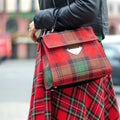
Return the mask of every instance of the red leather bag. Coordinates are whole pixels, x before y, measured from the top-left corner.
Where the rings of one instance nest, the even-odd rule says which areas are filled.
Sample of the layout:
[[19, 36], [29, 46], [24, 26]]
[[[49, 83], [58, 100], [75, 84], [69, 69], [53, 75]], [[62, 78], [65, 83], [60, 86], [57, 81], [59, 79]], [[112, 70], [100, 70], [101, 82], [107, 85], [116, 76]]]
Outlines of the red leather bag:
[[110, 63], [105, 54], [101, 44], [99, 43], [98, 38], [94, 33], [92, 28], [90, 27], [84, 28], [86, 27], [82, 27], [80, 28], [75, 30], [71, 30], [62, 32], [57, 32], [51, 33], [42, 37], [42, 49], [44, 53], [43, 57], [42, 55], [42, 59], [44, 70], [44, 81], [46, 89], [49, 89], [53, 87], [62, 86], [77, 83], [84, 81], [88, 81], [102, 77], [108, 74], [111, 74], [112, 70]]

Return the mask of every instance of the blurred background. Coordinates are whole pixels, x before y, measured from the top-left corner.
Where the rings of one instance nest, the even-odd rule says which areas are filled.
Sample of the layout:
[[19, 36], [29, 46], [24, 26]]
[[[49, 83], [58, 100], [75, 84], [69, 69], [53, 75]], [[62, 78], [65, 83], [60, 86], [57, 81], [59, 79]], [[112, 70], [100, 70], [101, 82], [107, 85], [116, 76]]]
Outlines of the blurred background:
[[[32, 86], [34, 70], [35, 62], [35, 58], [37, 46], [37, 44], [32, 42], [28, 35], [28, 26], [29, 24], [32, 20], [34, 16], [34, 13], [39, 9], [37, 0], [0, 0], [0, 120], [27, 120], [27, 118], [29, 110], [29, 105]], [[109, 33], [103, 41], [103, 45], [105, 49], [106, 54], [108, 57], [110, 61], [113, 68], [113, 79], [114, 87], [117, 97], [119, 106], [120, 108], [120, 0], [107, 0], [108, 4], [109, 22]]]

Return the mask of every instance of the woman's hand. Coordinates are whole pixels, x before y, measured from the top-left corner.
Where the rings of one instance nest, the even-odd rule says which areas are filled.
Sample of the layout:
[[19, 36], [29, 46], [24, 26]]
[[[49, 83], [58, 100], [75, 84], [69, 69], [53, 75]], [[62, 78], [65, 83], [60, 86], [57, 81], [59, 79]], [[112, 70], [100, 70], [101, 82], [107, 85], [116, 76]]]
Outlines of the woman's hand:
[[37, 32], [37, 28], [36, 30], [35, 28], [33, 20], [29, 25], [29, 35], [31, 39], [35, 42], [37, 41], [37, 38], [35, 34]]

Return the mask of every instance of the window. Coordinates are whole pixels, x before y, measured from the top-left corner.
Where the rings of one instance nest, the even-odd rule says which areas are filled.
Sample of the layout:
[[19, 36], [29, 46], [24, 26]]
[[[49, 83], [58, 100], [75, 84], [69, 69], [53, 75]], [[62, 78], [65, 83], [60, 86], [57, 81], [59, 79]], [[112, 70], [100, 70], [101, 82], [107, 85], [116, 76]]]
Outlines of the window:
[[35, 11], [35, 0], [31, 0], [31, 5], [32, 11]]
[[17, 8], [17, 11], [21, 10], [20, 9], [20, 0], [17, 0], [16, 4]]
[[16, 0], [6, 0], [6, 11], [9, 12], [16, 12]]
[[120, 3], [118, 6], [118, 12], [120, 15]]
[[18, 26], [16, 21], [13, 19], [9, 19], [11, 20], [8, 20], [6, 27], [6, 31], [12, 33], [16, 32], [18, 30]]
[[113, 3], [110, 3], [109, 6], [109, 12], [112, 13], [113, 13], [114, 9]]
[[112, 24], [109, 29], [109, 34], [115, 34], [115, 28]]
[[0, 0], [0, 12], [6, 11], [5, 10], [5, 0]]
[[20, 0], [20, 11], [23, 12], [27, 12], [31, 11], [31, 0]]

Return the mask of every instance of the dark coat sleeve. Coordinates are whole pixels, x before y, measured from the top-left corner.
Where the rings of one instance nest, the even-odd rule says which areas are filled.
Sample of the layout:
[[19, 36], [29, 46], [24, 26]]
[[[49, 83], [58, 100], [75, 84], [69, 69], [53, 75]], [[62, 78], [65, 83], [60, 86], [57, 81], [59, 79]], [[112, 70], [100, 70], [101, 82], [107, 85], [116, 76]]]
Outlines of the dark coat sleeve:
[[59, 8], [61, 9], [56, 8], [52, 8], [41, 10], [36, 13], [34, 18], [35, 28], [38, 29], [51, 29], [54, 24], [56, 15], [58, 16], [57, 22], [56, 25], [56, 29], [60, 30], [65, 29], [71, 29], [76, 28], [80, 26], [88, 23], [93, 21], [93, 20], [96, 16], [98, 12], [100, 3], [99, 5], [100, 0], [75, 0], [75, 2], [71, 3], [72, 4]]

